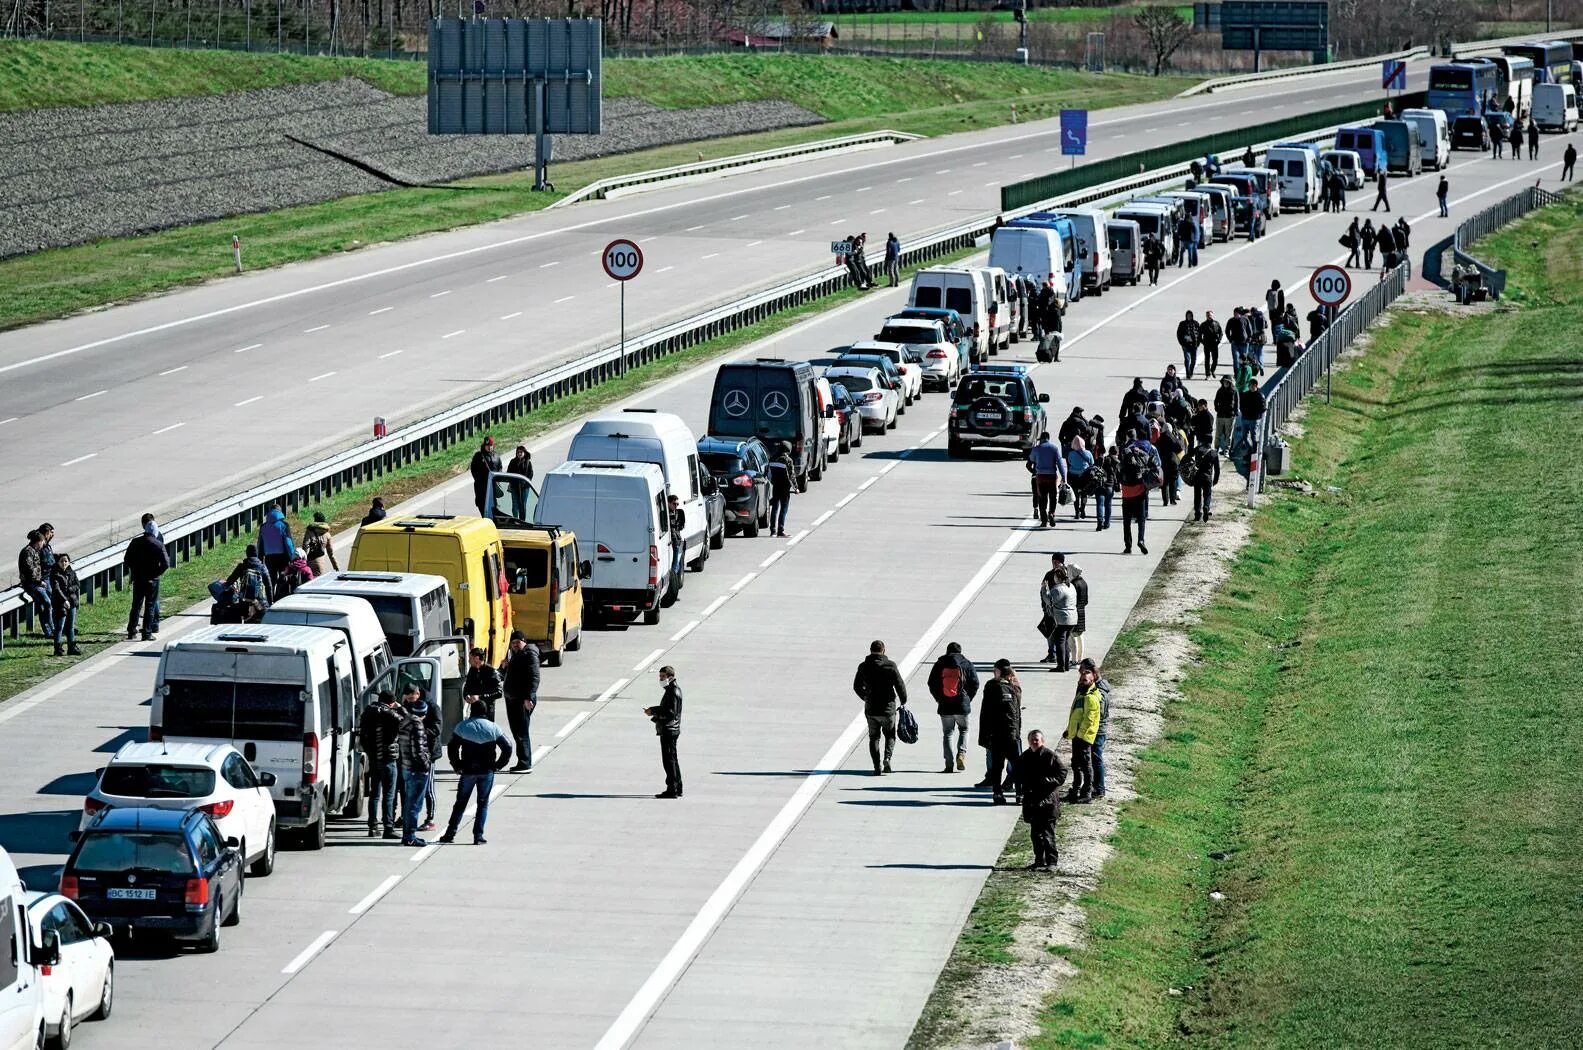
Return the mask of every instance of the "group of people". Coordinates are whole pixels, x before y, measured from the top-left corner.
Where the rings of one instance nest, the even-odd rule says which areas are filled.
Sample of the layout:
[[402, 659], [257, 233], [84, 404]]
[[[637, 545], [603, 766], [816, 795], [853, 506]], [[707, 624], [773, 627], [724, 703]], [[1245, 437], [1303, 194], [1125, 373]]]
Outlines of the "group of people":
[[81, 591], [80, 582], [72, 566], [70, 555], [53, 549], [54, 527], [47, 522], [27, 533], [26, 543], [19, 553], [18, 568], [21, 589], [28, 595], [38, 617], [40, 634], [52, 642], [55, 656], [83, 654], [76, 640], [76, 620]]
[[1338, 242], [1349, 251], [1345, 267], [1372, 270], [1376, 253], [1380, 254], [1382, 270], [1391, 270], [1406, 258], [1412, 230], [1405, 217], [1401, 217], [1393, 224], [1374, 225], [1371, 218], [1364, 218], [1361, 223], [1355, 216]]
[[[284, 510], [277, 504], [271, 504], [266, 510], [255, 541], [246, 546], [244, 555], [226, 579], [212, 581], [208, 589], [213, 601], [210, 616], [213, 623], [256, 623], [272, 603], [291, 594], [304, 583], [341, 568], [333, 544], [330, 526], [324, 513], [315, 511], [299, 542], [294, 540]], [[381, 502], [376, 509], [383, 516]]]

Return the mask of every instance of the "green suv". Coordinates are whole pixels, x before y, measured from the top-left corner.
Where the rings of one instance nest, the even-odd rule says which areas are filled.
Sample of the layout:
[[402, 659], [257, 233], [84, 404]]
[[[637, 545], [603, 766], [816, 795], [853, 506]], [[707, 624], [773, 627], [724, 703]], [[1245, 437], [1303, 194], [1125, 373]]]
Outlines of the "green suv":
[[1025, 454], [1038, 440], [1039, 434], [1047, 429], [1047, 417], [1043, 405], [1049, 402], [1049, 396], [1037, 392], [1025, 366], [1010, 364], [976, 365], [959, 380], [950, 411], [948, 427], [948, 454], [954, 457], [963, 455], [973, 446], [993, 446], [1013, 448]]

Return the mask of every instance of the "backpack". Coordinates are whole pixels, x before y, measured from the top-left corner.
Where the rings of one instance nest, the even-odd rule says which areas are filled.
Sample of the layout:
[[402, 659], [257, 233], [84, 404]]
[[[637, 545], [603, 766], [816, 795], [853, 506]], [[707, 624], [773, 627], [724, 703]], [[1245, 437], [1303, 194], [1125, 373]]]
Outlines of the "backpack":
[[1195, 485], [1198, 479], [1201, 462], [1196, 450], [1193, 455], [1184, 457], [1179, 469], [1179, 476], [1182, 482], [1190, 486]]
[[306, 556], [310, 559], [320, 558], [326, 554], [324, 538], [325, 534], [319, 531], [312, 531], [305, 536], [303, 547]]
[[1113, 479], [1102, 461], [1096, 461], [1092, 467], [1082, 476], [1087, 486], [1087, 493], [1093, 495], [1105, 493], [1110, 491]]
[[1120, 478], [1122, 483], [1128, 485], [1141, 485], [1147, 488], [1157, 484], [1156, 474], [1152, 457], [1141, 447], [1135, 444], [1123, 448], [1120, 453]]
[[906, 706], [901, 706], [898, 711], [897, 735], [903, 743], [912, 744], [917, 742], [919, 735], [919, 728], [916, 718]]
[[959, 667], [953, 665], [942, 668], [941, 673], [941, 691], [944, 696], [954, 699], [959, 696], [960, 690], [961, 671]]
[[270, 589], [264, 575], [255, 568], [249, 568], [238, 582], [238, 594], [242, 601], [262, 602], [267, 599]]

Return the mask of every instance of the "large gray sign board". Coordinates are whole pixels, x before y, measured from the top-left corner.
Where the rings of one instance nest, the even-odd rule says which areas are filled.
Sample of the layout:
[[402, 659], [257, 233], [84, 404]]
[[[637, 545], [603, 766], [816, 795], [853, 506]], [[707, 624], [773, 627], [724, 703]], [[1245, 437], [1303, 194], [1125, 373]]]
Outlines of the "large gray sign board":
[[[601, 130], [601, 62], [602, 24], [599, 19], [474, 19], [442, 18], [431, 21], [429, 51], [428, 130], [430, 134], [598, 134]], [[536, 93], [542, 89], [542, 124]]]

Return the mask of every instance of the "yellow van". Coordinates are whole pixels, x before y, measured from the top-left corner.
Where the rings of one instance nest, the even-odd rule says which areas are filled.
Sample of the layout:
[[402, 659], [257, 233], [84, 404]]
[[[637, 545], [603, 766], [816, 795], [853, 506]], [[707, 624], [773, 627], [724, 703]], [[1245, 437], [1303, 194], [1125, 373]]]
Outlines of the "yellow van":
[[406, 519], [389, 519], [360, 528], [352, 549], [348, 570], [425, 573], [445, 577], [450, 587], [452, 622], [472, 645], [485, 649], [490, 664], [498, 664], [505, 656], [512, 627], [512, 608], [508, 598], [504, 551], [499, 532], [491, 521], [474, 516], [419, 515]]
[[501, 528], [513, 625], [539, 646], [545, 665], [560, 666], [563, 653], [580, 650], [583, 621], [582, 580], [586, 574], [580, 562], [575, 534], [555, 526]]

